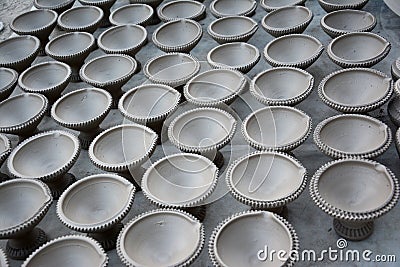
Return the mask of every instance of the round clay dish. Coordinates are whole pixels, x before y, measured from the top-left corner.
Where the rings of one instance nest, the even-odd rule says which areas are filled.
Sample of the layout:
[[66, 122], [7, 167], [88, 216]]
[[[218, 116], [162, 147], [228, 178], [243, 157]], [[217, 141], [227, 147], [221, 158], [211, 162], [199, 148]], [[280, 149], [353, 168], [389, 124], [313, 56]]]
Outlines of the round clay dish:
[[304, 6], [304, 2], [305, 4], [306, 0], [262, 0], [260, 1], [260, 5], [265, 11], [269, 12], [285, 7], [291, 6], [300, 5]]
[[125, 5], [118, 8], [111, 12], [110, 19], [111, 24], [118, 26], [123, 25], [136, 25], [147, 26], [152, 19], [154, 14], [153, 8], [151, 6], [144, 4], [128, 4], [130, 5]]
[[12, 93], [14, 89], [17, 84], [18, 78], [18, 74], [15, 70], [7, 68], [4, 68], [0, 67], [0, 101], [2, 101], [8, 98]]
[[361, 9], [367, 4], [368, 0], [345, 0], [347, 1], [339, 0], [318, 0], [318, 1], [320, 5], [326, 12], [330, 12], [338, 10], [347, 9]]
[[104, 14], [103, 10], [98, 7], [94, 6], [79, 6], [67, 10], [62, 13], [58, 18], [57, 24], [62, 30], [70, 32], [76, 31], [80, 31], [92, 33], [100, 26], [101, 21], [103, 18]]
[[34, 7], [38, 9], [48, 9], [56, 11], [59, 14], [72, 7], [75, 1], [76, 0], [34, 0], [33, 3]]
[[39, 53], [40, 46], [40, 42], [38, 38], [33, 36], [25, 35], [27, 36], [21, 36], [11, 37], [1, 42], [0, 43], [0, 66], [10, 68], [16, 70], [17, 72], [21, 72], [29, 67]]
[[166, 22], [173, 20], [180, 19], [191, 19], [196, 21], [200, 20], [204, 18], [206, 14], [206, 7], [201, 3], [197, 1], [187, 0], [176, 0], [174, 1], [167, 2], [158, 8], [157, 13], [161, 21]]
[[211, 22], [207, 28], [209, 35], [216, 41], [220, 44], [232, 42], [247, 42], [255, 33], [258, 29], [258, 25], [256, 21], [248, 17], [242, 16], [229, 16], [227, 17], [220, 18]]
[[38, 9], [36, 10], [31, 10], [21, 14], [15, 17], [10, 24], [10, 28], [16, 33], [20, 35], [33, 35], [37, 37], [42, 40], [48, 37], [54, 28], [56, 24], [58, 15], [55, 11], [47, 9]]
[[235, 15], [240, 16], [252, 16], [255, 12], [257, 6], [257, 2], [254, 0], [232, 1], [228, 0], [215, 0], [211, 2], [210, 7], [210, 12], [217, 18], [218, 18]]

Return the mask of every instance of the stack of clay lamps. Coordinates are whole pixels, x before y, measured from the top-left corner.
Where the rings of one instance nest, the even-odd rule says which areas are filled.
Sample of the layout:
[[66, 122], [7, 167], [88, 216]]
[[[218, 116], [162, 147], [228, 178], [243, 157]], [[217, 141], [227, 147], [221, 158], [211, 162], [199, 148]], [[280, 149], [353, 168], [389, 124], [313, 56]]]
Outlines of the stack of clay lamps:
[[204, 19], [206, 15], [206, 6], [201, 3], [197, 1], [187, 0], [172, 0], [174, 1], [167, 2], [163, 4], [158, 8], [157, 13], [161, 21], [166, 22], [178, 19], [189, 19], [197, 21]]
[[117, 248], [117, 253], [124, 265], [129, 266], [188, 266], [195, 261], [200, 254], [204, 245], [204, 226], [194, 217], [180, 210], [166, 209], [158, 209], [141, 214], [132, 219], [123, 229], [118, 237]]
[[25, 13], [21, 14], [14, 18], [10, 24], [10, 28], [16, 33], [20, 35], [29, 35], [37, 37], [40, 41], [39, 55], [44, 56], [45, 52], [44, 48], [48, 41], [49, 36], [55, 27], [57, 23], [57, 19], [58, 15], [55, 11], [46, 9], [40, 9], [36, 10], [32, 10]]
[[187, 101], [198, 106], [212, 106], [229, 105], [243, 92], [247, 84], [247, 81], [243, 74], [238, 71], [227, 69], [214, 69], [212, 70], [206, 71], [192, 78], [184, 87], [184, 94]]
[[258, 29], [258, 25], [256, 21], [251, 18], [243, 16], [229, 16], [227, 17], [220, 18], [210, 23], [207, 29], [208, 34], [217, 42], [221, 44], [233, 42], [246, 42], [255, 34]]
[[[295, 262], [295, 257], [299, 252], [299, 240], [295, 231], [291, 224], [279, 215], [266, 211], [245, 211], [231, 216], [223, 221], [214, 229], [209, 242], [209, 255], [213, 265], [217, 267], [221, 266], [240, 267], [246, 266], [250, 267], [263, 266], [293, 266]], [[277, 257], [269, 258], [269, 252], [272, 251], [284, 251], [288, 253], [284, 259]], [[263, 252], [266, 247], [269, 250]], [[266, 260], [262, 261], [263, 257]]]
[[240, 158], [231, 164], [228, 168], [226, 176], [226, 181], [232, 195], [239, 201], [247, 205], [256, 210], [266, 210], [280, 214], [284, 213], [287, 204], [297, 199], [304, 190], [307, 183], [307, 171], [299, 161], [293, 157], [281, 152], [266, 151], [262, 152], [255, 152]]
[[250, 114], [242, 123], [242, 133], [246, 141], [253, 147], [258, 150], [270, 150], [288, 152], [296, 148], [306, 141], [311, 132], [312, 124], [311, 118], [301, 110], [292, 107], [282, 106], [272, 106], [259, 109]]
[[1, 42], [0, 43], [0, 67], [4, 67], [13, 69], [20, 73], [29, 67], [35, 59], [39, 52], [40, 47], [40, 43], [39, 39], [33, 36], [17, 36], [15, 37], [11, 37]]
[[268, 43], [264, 49], [264, 56], [266, 60], [271, 66], [276, 67], [282, 66], [295, 67], [305, 69], [312, 65], [320, 56], [322, 54], [324, 47], [320, 41], [314, 37], [309, 35], [303, 34], [291, 34], [283, 36], [277, 38]]
[[72, 32], [81, 31], [90, 33], [94, 33], [100, 25], [101, 22], [104, 16], [104, 12], [99, 8], [95, 6], [81, 6], [77, 7], [74, 7], [63, 12], [58, 18], [57, 23], [60, 28], [61, 29], [68, 32]]
[[112, 99], [111, 95], [107, 91], [96, 88], [85, 88], [83, 89], [75, 90], [63, 96], [54, 103], [51, 110], [51, 116], [57, 123], [63, 126], [80, 132], [78, 137], [80, 141], [82, 149], [87, 150], [92, 141], [102, 130], [99, 126], [100, 124], [105, 118], [111, 109]]
[[341, 159], [324, 164], [314, 175], [310, 182], [310, 194], [317, 206], [329, 215], [334, 218], [333, 225], [336, 232], [340, 236], [349, 240], [362, 240], [372, 235], [374, 220], [380, 217], [391, 210], [395, 205], [399, 199], [400, 189], [398, 181], [390, 170], [383, 165], [377, 162], [364, 159]]
[[254, 15], [257, 6], [257, 2], [254, 0], [230, 1], [232, 0], [215, 0], [211, 2], [210, 7], [210, 11], [213, 16], [217, 18], [218, 18], [235, 15], [240, 16], [250, 16]]
[[152, 7], [145, 4], [132, 4], [128, 5], [125, 5], [118, 8], [113, 11], [110, 15], [109, 19], [111, 24], [116, 26], [127, 25], [135, 25], [148, 26], [151, 22], [154, 16], [154, 12]]
[[0, 101], [2, 101], [8, 98], [12, 93], [14, 89], [17, 84], [18, 78], [18, 74], [15, 70], [7, 68], [4, 68], [0, 67]]
[[13, 179], [0, 184], [0, 214], [2, 219], [0, 223], [0, 239], [8, 239], [6, 247], [6, 252], [9, 257], [16, 260], [23, 260], [36, 249], [48, 240], [44, 231], [36, 226], [43, 218], [47, 212], [53, 200], [48, 187], [43, 183], [34, 179]]
[[76, 0], [34, 0], [33, 2], [33, 6], [38, 9], [49, 9], [54, 11], [60, 14], [66, 10], [70, 9], [73, 5], [75, 1]]
[[[164, 121], [170, 113], [172, 113], [177, 107], [181, 98], [181, 94], [170, 86], [159, 84], [145, 84], [131, 89], [122, 96], [119, 102], [118, 109], [125, 118], [131, 121], [147, 126], [156, 132], [160, 137], [162, 130]], [[158, 141], [161, 141], [159, 137]]]
[[22, 267], [35, 267], [39, 266], [44, 267], [55, 267], [53, 266], [62, 267], [80, 266], [91, 267], [106, 267], [108, 264], [108, 257], [98, 242], [89, 237], [78, 235], [70, 235], [59, 237], [48, 242], [35, 251], [23, 262]]
[[5, 100], [0, 103], [0, 114], [7, 114], [7, 116], [0, 116], [0, 133], [19, 135], [19, 141], [21, 141], [35, 133], [39, 124], [42, 120], [48, 108], [48, 101], [44, 95], [32, 93], [24, 93], [12, 97]]
[[228, 43], [217, 46], [210, 50], [207, 55], [207, 60], [210, 65], [214, 68], [232, 69], [237, 70], [243, 73], [247, 73], [259, 62], [260, 58], [260, 54], [256, 46], [243, 42], [235, 42], [233, 43]]
[[128, 213], [133, 203], [135, 192], [135, 187], [126, 179], [117, 175], [111, 174], [98, 174], [81, 179], [66, 189], [66, 190], [61, 196], [57, 204], [57, 215], [62, 222], [69, 228], [75, 231], [89, 233], [89, 236], [97, 240], [102, 246], [107, 251], [115, 248], [118, 235], [123, 226], [121, 221]]
[[148, 160], [154, 151], [157, 143], [158, 136], [154, 131], [147, 127], [136, 123], [130, 124], [123, 124], [105, 130], [94, 139], [89, 148], [89, 155], [90, 159], [95, 166], [105, 171], [117, 173], [135, 184], [137, 189], [140, 189], [141, 179], [144, 171], [140, 166], [147, 160]]
[[97, 57], [85, 63], [80, 70], [80, 76], [83, 81], [95, 87], [107, 90], [112, 95], [113, 99], [112, 108], [116, 110], [119, 99], [123, 92], [121, 88], [134, 74], [137, 68], [137, 64], [136, 60], [129, 56], [121, 54], [109, 54]]
[[16, 147], [11, 153], [8, 159], [8, 167], [10, 174], [14, 177], [40, 180], [44, 182], [49, 186], [53, 198], [57, 199], [68, 186], [75, 181], [75, 177], [71, 174], [67, 173], [77, 160], [80, 153], [80, 146], [78, 138], [72, 134], [61, 130], [53, 130], [35, 135], [25, 140]]
[[150, 202], [161, 208], [174, 208], [183, 210], [190, 213], [202, 221], [205, 219], [206, 207], [204, 203], [214, 190], [217, 184], [218, 176], [218, 169], [210, 160], [200, 155], [185, 153], [180, 153], [167, 156], [154, 163], [146, 172], [143, 177], [141, 186], [144, 194]]
[[107, 27], [111, 25], [109, 19], [111, 7], [113, 6], [116, 1], [117, 0], [78, 0], [82, 5], [93, 6], [99, 7], [103, 11], [104, 15], [100, 23], [100, 27]]
[[260, 5], [265, 11], [269, 12], [282, 8], [290, 6], [296, 6], [294, 5], [304, 6], [306, 0], [284, 0], [286, 1], [278, 0], [260, 0]]
[[187, 111], [175, 117], [168, 127], [168, 138], [176, 147], [185, 152], [200, 154], [206, 157], [215, 163], [219, 169], [224, 163], [224, 158], [219, 150], [229, 143], [235, 133], [237, 123], [235, 118], [227, 112], [217, 108], [205, 107], [203, 108], [198, 108]]
[[[11, 147], [11, 142], [7, 137], [6, 135], [2, 134], [0, 134], [0, 167], [2, 166], [4, 162], [7, 158], [11, 152], [12, 148]], [[8, 179], [8, 177], [7, 175], [0, 172], [0, 182], [2, 182]]]
[[82, 66], [86, 58], [92, 51], [95, 47], [96, 43], [95, 39], [92, 34], [85, 32], [72, 32], [70, 33], [63, 34], [52, 39], [48, 43], [45, 48], [46, 54], [58, 61], [63, 62], [69, 65], [71, 69], [72, 73], [71, 78], [71, 82], [80, 82], [79, 70]]
[[354, 0], [346, 1], [328, 0], [318, 0], [318, 2], [323, 9], [327, 12], [331, 12], [333, 11], [347, 9], [361, 9], [367, 4], [368, 0]]

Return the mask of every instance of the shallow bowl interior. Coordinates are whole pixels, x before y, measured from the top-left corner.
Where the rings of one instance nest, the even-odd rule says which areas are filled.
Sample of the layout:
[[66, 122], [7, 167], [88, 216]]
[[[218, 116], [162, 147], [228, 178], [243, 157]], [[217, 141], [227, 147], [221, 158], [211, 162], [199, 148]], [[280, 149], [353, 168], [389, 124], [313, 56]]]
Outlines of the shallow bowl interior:
[[39, 91], [47, 89], [56, 87], [64, 83], [68, 77], [71, 73], [69, 67], [64, 64], [56, 62], [46, 62], [31, 67], [21, 74], [20, 79], [20, 83], [30, 90], [35, 91]]
[[145, 41], [147, 37], [147, 33], [145, 29], [141, 27], [134, 25], [125, 25], [123, 26], [119, 26], [112, 28], [105, 33], [99, 38], [99, 42], [108, 50], [120, 51], [136, 47]]
[[303, 7], [297, 6], [291, 6], [289, 7], [281, 8], [268, 15], [263, 18], [263, 23], [269, 27], [277, 29], [282, 29], [291, 28], [302, 24], [308, 21], [312, 15], [309, 10]]
[[175, 20], [177, 21], [172, 21], [162, 25], [158, 29], [155, 36], [156, 40], [161, 44], [169, 47], [180, 46], [188, 44], [195, 40], [199, 36], [201, 28], [199, 28], [198, 24], [194, 22], [187, 20]]
[[110, 20], [113, 24], [117, 25], [121, 25], [138, 24], [143, 22], [150, 18], [153, 14], [153, 11], [151, 7], [147, 5], [143, 4], [132, 4], [130, 5], [122, 6], [111, 13]]
[[213, 22], [210, 27], [211, 31], [215, 34], [223, 36], [228, 36], [230, 37], [243, 35], [251, 31], [255, 26], [254, 22], [250, 19], [246, 17], [240, 16], [228, 16], [230, 17], [221, 18]]
[[39, 49], [39, 45], [40, 43], [38, 39], [30, 36], [21, 36], [17, 37], [12, 37], [1, 42], [0, 43], [0, 64], [7, 64], [16, 63], [28, 57], [32, 54]]
[[68, 10], [62, 13], [59, 17], [59, 22], [61, 22], [64, 27], [71, 28], [82, 28], [87, 27], [94, 24], [102, 19], [103, 15], [101, 9], [91, 6], [83, 6], [79, 7], [75, 7]]
[[135, 62], [125, 57], [118, 55], [108, 55], [106, 56], [102, 56], [94, 59], [85, 65], [81, 70], [87, 78], [98, 83], [105, 83], [118, 80], [124, 76], [129, 75], [135, 67]]
[[209, 55], [211, 60], [217, 63], [222, 64], [233, 67], [234, 66], [241, 66], [246, 65], [254, 61], [258, 56], [258, 52], [255, 47], [245, 44], [247, 43], [242, 43], [230, 43], [221, 45], [212, 50]]
[[94, 42], [93, 36], [88, 33], [84, 32], [73, 32], [64, 34], [53, 39], [48, 43], [47, 48], [51, 53], [57, 56], [67, 56], [76, 55], [83, 51], [84, 51], [92, 46]]
[[11, 24], [13, 28], [20, 32], [29, 33], [49, 26], [52, 24], [56, 23], [57, 19], [57, 15], [54, 11], [43, 9], [29, 11], [18, 16], [13, 20]]
[[196, 73], [198, 66], [194, 60], [190, 57], [183, 54], [166, 54], [161, 57], [156, 58], [147, 65], [148, 74], [154, 79], [162, 80], [167, 81], [171, 81], [178, 80], [183, 78], [188, 77]]

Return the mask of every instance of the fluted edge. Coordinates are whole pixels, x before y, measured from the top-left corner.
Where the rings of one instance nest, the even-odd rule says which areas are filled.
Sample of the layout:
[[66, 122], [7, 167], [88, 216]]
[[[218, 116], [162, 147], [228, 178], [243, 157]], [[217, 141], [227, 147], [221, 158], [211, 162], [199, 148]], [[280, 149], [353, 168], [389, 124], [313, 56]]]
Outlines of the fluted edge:
[[9, 267], [9, 262], [7, 256], [3, 250], [3, 249], [0, 248], [0, 263], [2, 267]]
[[[58, 15], [54, 10], [46, 9], [39, 9], [35, 10], [32, 10], [22, 13], [14, 18], [10, 24], [9, 25], [10, 29], [16, 33], [20, 35], [34, 35], [36, 36], [43, 32], [48, 31], [52, 31], [52, 30], [55, 26], [57, 22]], [[51, 21], [45, 25], [41, 27], [34, 29], [26, 30], [20, 29], [16, 26], [14, 24], [15, 20], [16, 20], [25, 15], [31, 13], [40, 12], [44, 12], [42, 11], [51, 13], [54, 17]]]
[[[172, 0], [174, 1], [167, 2], [163, 4], [158, 8], [157, 13], [158, 16], [162, 22], [168, 22], [174, 20], [181, 19], [179, 18], [169, 17], [163, 13], [163, 9], [176, 3], [183, 2], [188, 2], [185, 0]], [[197, 4], [200, 8], [198, 12], [188, 17], [185, 17], [185, 19], [190, 19], [196, 21], [203, 19], [206, 15], [206, 7], [202, 3], [195, 1], [188, 1], [194, 4]]]
[[[222, 13], [216, 9], [215, 8], [215, 4], [220, 0], [213, 0], [209, 6], [211, 14], [215, 17], [218, 18], [227, 17], [225, 16], [229, 16], [232, 14], [226, 14]], [[254, 14], [257, 7], [257, 3], [255, 0], [251, 0], [252, 4], [247, 10], [242, 10], [244, 11], [237, 14], [233, 14], [235, 15], [242, 16], [251, 16]]]
[[270, 12], [278, 9], [281, 8], [289, 6], [293, 6], [297, 5], [304, 6], [306, 1], [307, 0], [298, 0], [289, 5], [285, 5], [280, 7], [275, 7], [269, 6], [264, 2], [266, 1], [262, 0], [260, 1], [260, 5], [266, 12]]
[[207, 29], [208, 34], [217, 42], [220, 44], [223, 44], [233, 42], [245, 42], [249, 40], [256, 32], [259, 28], [257, 22], [253, 19], [249, 17], [244, 16], [240, 16], [239, 17], [243, 17], [243, 19], [248, 19], [248, 20], [253, 22], [253, 27], [247, 32], [243, 34], [235, 35], [224, 35], [217, 33], [216, 32], [212, 30], [212, 26], [216, 23], [221, 20], [228, 19], [226, 18], [238, 17], [238, 16], [227, 16], [218, 19], [210, 23]]
[[62, 12], [66, 10], [71, 8], [73, 5], [75, 1], [76, 0], [66, 0], [65, 2], [61, 3], [51, 6], [43, 6], [38, 3], [38, 0], [34, 0], [33, 3], [34, 7], [38, 9], [48, 9], [56, 11], [57, 13]]
[[149, 11], [149, 16], [145, 18], [141, 21], [139, 21], [136, 25], [146, 26], [149, 24], [153, 17], [154, 13], [154, 11], [152, 7], [146, 4], [130, 4], [119, 7], [110, 13], [109, 19], [111, 24], [116, 26], [129, 25], [131, 24], [125, 24], [117, 22], [114, 18], [115, 14], [124, 9], [133, 6], [143, 6], [147, 8], [150, 12]]
[[21, 72], [21, 67], [18, 67], [18, 65], [30, 65], [34, 60], [38, 54], [40, 49], [40, 41], [37, 37], [30, 35], [25, 35], [23, 36], [19, 36], [11, 37], [1, 42], [0, 41], [0, 45], [1, 43], [14, 40], [19, 39], [29, 38], [34, 40], [35, 44], [35, 46], [30, 54], [18, 60], [7, 62], [0, 62], [0, 66], [14, 69], [18, 72]]
[[10, 154], [12, 149], [11, 145], [11, 141], [7, 138], [7, 136], [1, 133], [0, 134], [0, 139], [2, 139], [5, 145], [5, 149], [0, 155], [0, 168], [1, 166]]
[[361, 0], [357, 3], [341, 4], [332, 4], [326, 1], [322, 0], [318, 0], [318, 2], [323, 9], [327, 12], [330, 12], [343, 9], [360, 9], [364, 7], [367, 4], [368, 0]]
[[[102, 9], [96, 6], [81, 6], [77, 7], [74, 7], [65, 11], [58, 16], [57, 22], [58, 26], [63, 30], [69, 32], [80, 31], [93, 33], [100, 25], [101, 22], [104, 16], [104, 13]], [[80, 9], [82, 8], [91, 8], [96, 9], [99, 13], [99, 17], [94, 21], [91, 24], [82, 26], [71, 26], [64, 23], [63, 24], [62, 18], [66, 13], [74, 11], [76, 9]]]

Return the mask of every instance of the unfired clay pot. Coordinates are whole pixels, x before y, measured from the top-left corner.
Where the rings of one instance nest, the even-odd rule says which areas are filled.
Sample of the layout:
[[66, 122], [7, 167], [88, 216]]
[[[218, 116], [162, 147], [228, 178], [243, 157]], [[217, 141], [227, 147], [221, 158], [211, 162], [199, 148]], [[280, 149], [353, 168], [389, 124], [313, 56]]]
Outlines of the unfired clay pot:
[[80, 76], [83, 81], [95, 87], [104, 89], [111, 93], [113, 100], [112, 108], [116, 110], [119, 99], [123, 92], [120, 88], [126, 83], [127, 83], [134, 74], [138, 66], [138, 65], [135, 59], [129, 56], [121, 54], [109, 54], [97, 57], [85, 63], [80, 70]]
[[252, 16], [255, 12], [257, 6], [257, 2], [254, 0], [243, 0], [239, 1], [223, 0], [215, 0], [211, 2], [210, 7], [210, 12], [217, 18], [218, 18], [235, 15], [242, 16]]
[[234, 43], [228, 43], [217, 46], [210, 50], [207, 55], [207, 60], [210, 65], [214, 68], [232, 69], [240, 71], [243, 73], [247, 73], [257, 64], [260, 59], [260, 54], [256, 46], [243, 42], [236, 42]]
[[394, 80], [398, 80], [400, 77], [400, 58], [398, 58], [392, 63], [391, 67], [391, 71], [392, 77]]
[[8, 239], [6, 247], [6, 252], [9, 257], [16, 260], [23, 260], [41, 245], [47, 241], [47, 237], [44, 231], [36, 226], [43, 218], [47, 212], [53, 200], [48, 187], [40, 181], [33, 179], [13, 179], [0, 184], [0, 214], [2, 218], [0, 225], [0, 239]]
[[44, 116], [46, 111], [48, 108], [48, 101], [46, 97], [40, 94], [30, 93], [24, 93], [12, 97], [5, 100], [0, 103], [0, 114], [8, 114], [0, 117], [0, 132], [10, 134], [18, 135], [21, 141], [27, 137], [31, 136], [36, 130], [38, 125]]
[[240, 158], [231, 164], [228, 168], [226, 176], [226, 181], [232, 195], [239, 201], [256, 209], [268, 210], [272, 212], [281, 213], [286, 205], [298, 198], [305, 188], [307, 184], [307, 171], [298, 160], [284, 153], [283, 152], [255, 152]]
[[248, 17], [242, 16], [228, 16], [226, 17], [220, 18], [211, 22], [207, 28], [208, 33], [217, 43], [222, 44], [232, 42], [246, 42], [255, 34], [258, 29], [258, 25], [256, 21]]
[[359, 68], [355, 68], [353, 69], [346, 69], [337, 71], [325, 77], [321, 82], [318, 89], [319, 96], [324, 102], [326, 104], [336, 110], [347, 113], [364, 113], [375, 109], [386, 103], [390, 98], [393, 92], [393, 82], [387, 75], [379, 71], [373, 69]]
[[14, 89], [17, 84], [18, 78], [18, 74], [15, 70], [7, 68], [4, 68], [0, 67], [0, 101], [2, 101], [8, 98], [12, 93]]
[[172, 121], [168, 128], [168, 136], [170, 140], [176, 147], [185, 152], [202, 154], [214, 162], [219, 167], [223, 166], [224, 160], [222, 155], [218, 150], [225, 146], [232, 138], [235, 132], [237, 123], [234, 117], [230, 114], [220, 109], [208, 107], [206, 108], [198, 108], [190, 110], [179, 115]]
[[10, 28], [16, 33], [20, 35], [29, 35], [37, 37], [40, 41], [39, 55], [45, 56], [44, 48], [48, 40], [49, 36], [55, 27], [57, 23], [57, 19], [58, 15], [55, 11], [46, 9], [40, 9], [36, 10], [32, 10], [21, 14], [14, 18], [10, 24]]
[[371, 67], [386, 57], [391, 48], [391, 44], [384, 38], [374, 33], [366, 32], [356, 32], [343, 35], [336, 38], [331, 41], [327, 48], [327, 53], [330, 59], [336, 64], [344, 68], [359, 67]]
[[98, 135], [102, 130], [99, 126], [101, 122], [105, 119], [110, 110], [112, 102], [112, 97], [107, 91], [96, 88], [84, 88], [69, 93], [63, 96], [54, 103], [51, 110], [51, 116], [57, 123], [63, 126], [80, 132], [78, 137], [80, 141], [82, 149], [86, 149], [87, 150], [94, 137]]
[[[11, 142], [7, 137], [6, 135], [0, 133], [0, 167], [2, 166], [4, 162], [7, 158], [11, 152], [12, 148], [11, 147]], [[0, 172], [0, 182], [4, 182], [3, 181], [8, 179], [8, 177], [7, 175]], [[0, 262], [1, 264], [1, 259]]]
[[25, 140], [21, 143], [13, 150], [8, 159], [8, 168], [12, 177], [17, 177], [31, 179], [37, 179], [43, 181], [49, 186], [53, 198], [57, 199], [68, 186], [75, 181], [75, 177], [71, 174], [67, 173], [77, 160], [80, 153], [80, 146], [78, 138], [72, 134], [61, 130], [54, 130], [46, 132], [40, 133]]
[[59, 98], [61, 94], [67, 86], [71, 78], [72, 72], [71, 68], [66, 64], [61, 62], [55, 61], [49, 61], [34, 65], [25, 70], [19, 77], [18, 82], [19, 85], [23, 91], [31, 93], [39, 93], [44, 95], [49, 101], [50, 106], [55, 100]]
[[247, 142], [253, 147], [258, 150], [290, 151], [301, 145], [308, 137], [311, 132], [312, 122], [311, 118], [302, 111], [292, 107], [280, 106], [273, 106], [259, 109], [250, 114], [242, 123], [242, 133]]
[[22, 72], [30, 66], [35, 59], [38, 54], [40, 47], [40, 43], [39, 39], [33, 36], [18, 36], [14, 37], [11, 37], [1, 42], [0, 43], [0, 67], [5, 67], [13, 69], [18, 72]]
[[[222, 221], [214, 230], [209, 241], [209, 255], [214, 266], [222, 266], [239, 267], [246, 266], [250, 267], [263, 266], [293, 266], [295, 262], [294, 257], [295, 253], [299, 253], [299, 241], [296, 233], [291, 224], [279, 215], [266, 211], [247, 211], [235, 214]], [[286, 256], [287, 260], [278, 259], [278, 257], [270, 258], [264, 253], [268, 253], [272, 250], [277, 251], [284, 251], [288, 253]], [[259, 260], [258, 257], [268, 259], [264, 261]], [[268, 250], [263, 253], [266, 247]]]
[[344, 10], [340, 10], [328, 13], [321, 19], [320, 24], [323, 30], [330, 36], [334, 38], [341, 35], [352, 32], [368, 32], [373, 30], [376, 26], [377, 22], [374, 16], [370, 13], [365, 11], [359, 10], [346, 9]]
[[66, 10], [70, 9], [73, 5], [75, 1], [76, 0], [34, 0], [33, 3], [34, 7], [38, 9], [49, 9], [54, 11], [60, 14]]
[[80, 82], [81, 80], [79, 76], [79, 70], [83, 64], [85, 59], [92, 51], [95, 47], [96, 43], [95, 39], [92, 34], [85, 32], [73, 32], [69, 33], [63, 34], [52, 39], [48, 43], [45, 48], [46, 54], [58, 61], [64, 62], [70, 66], [72, 71], [71, 78], [71, 82]]
[[159, 83], [171, 86], [178, 89], [193, 77], [200, 71], [200, 64], [198, 60], [194, 57], [188, 54], [180, 53], [170, 53], [154, 57], [147, 62], [143, 68], [144, 75], [153, 83]]
[[304, 6], [306, 0], [260, 0], [260, 5], [265, 11], [270, 12], [276, 10], [280, 8], [291, 6], [299, 5]]
[[100, 24], [100, 27], [107, 27], [111, 25], [109, 19], [110, 14], [110, 10], [113, 5], [116, 1], [117, 0], [78, 0], [82, 5], [95, 6], [101, 8], [104, 14]]
[[271, 66], [275, 67], [282, 66], [297, 67], [303, 69], [305, 69], [312, 65], [321, 55], [324, 47], [320, 41], [314, 37], [309, 35], [303, 34], [292, 34], [290, 35], [282, 36], [275, 39], [268, 43], [264, 49], [264, 56], [266, 60]]
[[201, 38], [203, 33], [201, 25], [197, 22], [193, 20], [185, 19], [181, 19], [177, 20], [174, 20], [163, 24], [155, 30], [152, 36], [152, 40], [155, 45], [161, 50], [165, 52], [181, 52], [188, 53], [197, 45]]
[[199, 106], [219, 106], [224, 104], [228, 105], [232, 103], [246, 87], [247, 81], [243, 74], [236, 70], [224, 69], [215, 69], [206, 71], [192, 78], [184, 87], [184, 94], [187, 101]]
[[137, 25], [146, 26], [150, 24], [153, 18], [154, 14], [153, 8], [151, 6], [144, 4], [131, 4], [129, 5], [125, 5], [118, 8], [113, 11], [110, 15], [109, 19], [112, 24], [117, 26], [124, 25], [133, 25], [131, 24]]
[[346, 158], [350, 157], [367, 158], [374, 158], [384, 153], [389, 147], [392, 140], [392, 136], [390, 128], [382, 122], [372, 117], [363, 115], [349, 114], [343, 114], [330, 117], [318, 124], [314, 132], [314, 141], [321, 151], [333, 158]]
[[202, 19], [206, 16], [206, 8], [203, 4], [196, 1], [188, 0], [176, 0], [167, 2], [159, 7], [157, 11], [158, 16], [163, 22], [167, 22], [172, 20], [181, 19], [189, 19], [193, 20], [198, 21]]
[[386, 167], [378, 162], [362, 159], [341, 159], [323, 165], [314, 175], [310, 182], [310, 194], [316, 205], [329, 215], [334, 218], [333, 225], [337, 234], [349, 240], [361, 240], [365, 239], [371, 235], [373, 231], [373, 221], [388, 212], [394, 207], [398, 200], [400, 190], [398, 181], [390, 170]]
[[[132, 219], [123, 229], [118, 237], [117, 250], [118, 255], [123, 263], [127, 266], [188, 266], [196, 260], [200, 253], [204, 245], [204, 226], [194, 217], [180, 210], [164, 209], [158, 209], [141, 214]], [[142, 242], [135, 242], [140, 239]]]
[[318, 1], [320, 5], [326, 12], [330, 12], [338, 10], [347, 9], [361, 9], [367, 4], [368, 0], [318, 0]]
[[57, 21], [58, 25], [62, 30], [70, 32], [81, 31], [91, 33], [95, 32], [98, 27], [99, 27], [102, 20], [104, 16], [103, 10], [98, 7], [94, 6], [77, 6], [79, 7], [74, 7], [65, 11], [59, 16]]
[[387, 108], [387, 112], [391, 121], [396, 127], [400, 127], [400, 99], [397, 95], [390, 100], [390, 101]]
[[106, 251], [113, 249], [116, 245], [116, 239], [123, 226], [121, 221], [128, 213], [133, 203], [135, 193], [135, 189], [134, 185], [124, 178], [120, 176], [112, 174], [99, 174], [86, 177], [78, 181], [69, 187], [61, 196], [57, 204], [57, 215], [64, 225], [75, 231], [84, 232], [98, 241]]
[[283, 7], [269, 13], [262, 18], [261, 24], [264, 30], [273, 36], [277, 37], [289, 34], [298, 33], [302, 33], [308, 26], [313, 19], [313, 15], [310, 9], [303, 6], [290, 6], [286, 7]]
[[250, 93], [260, 102], [266, 105], [287, 105], [292, 106], [299, 103], [309, 96], [312, 91], [314, 83], [314, 79], [311, 74], [301, 69], [290, 67], [277, 67], [275, 68], [269, 69], [258, 74], [250, 83]]

